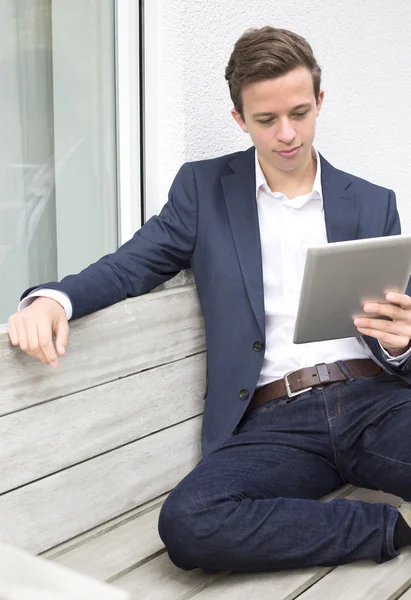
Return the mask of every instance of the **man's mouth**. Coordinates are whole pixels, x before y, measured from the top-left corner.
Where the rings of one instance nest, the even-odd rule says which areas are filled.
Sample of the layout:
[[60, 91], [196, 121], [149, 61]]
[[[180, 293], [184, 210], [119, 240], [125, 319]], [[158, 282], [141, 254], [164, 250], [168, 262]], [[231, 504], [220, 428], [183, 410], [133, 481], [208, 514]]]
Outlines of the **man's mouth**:
[[280, 156], [287, 157], [291, 157], [296, 155], [301, 147], [301, 145], [299, 146], [294, 148], [287, 151], [276, 151]]

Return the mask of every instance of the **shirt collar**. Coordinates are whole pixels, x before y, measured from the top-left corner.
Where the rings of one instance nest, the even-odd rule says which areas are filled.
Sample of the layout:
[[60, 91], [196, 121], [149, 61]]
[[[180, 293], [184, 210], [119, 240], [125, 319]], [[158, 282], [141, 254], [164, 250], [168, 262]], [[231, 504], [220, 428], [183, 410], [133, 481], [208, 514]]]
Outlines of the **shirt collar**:
[[[309, 198], [316, 198], [321, 200], [321, 204], [323, 204], [323, 196], [321, 178], [321, 162], [320, 157], [318, 152], [314, 146], [312, 146], [312, 156], [316, 159], [317, 167], [316, 176], [314, 182], [312, 191], [310, 194]], [[285, 195], [279, 192], [272, 193], [268, 185], [264, 174], [259, 163], [256, 148], [255, 153], [255, 164], [256, 186], [256, 196], [261, 186], [265, 185], [267, 192], [279, 198]], [[292, 204], [293, 200], [290, 201]]]

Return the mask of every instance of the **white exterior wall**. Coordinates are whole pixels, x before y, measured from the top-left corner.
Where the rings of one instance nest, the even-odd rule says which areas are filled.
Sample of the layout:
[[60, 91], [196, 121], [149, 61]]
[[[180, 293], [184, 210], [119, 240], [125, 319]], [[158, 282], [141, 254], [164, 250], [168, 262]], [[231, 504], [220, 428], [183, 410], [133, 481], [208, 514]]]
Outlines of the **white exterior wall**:
[[324, 106], [317, 122], [316, 146], [334, 166], [395, 190], [405, 233], [411, 233], [411, 203], [409, 199], [411, 166], [411, 63], [410, 56], [411, 0], [363, 0], [360, 4], [354, 0], [293, 0], [246, 0], [146, 0], [147, 128], [147, 218], [160, 211], [167, 198], [168, 189], [178, 169], [184, 161], [213, 157], [249, 147], [252, 143], [248, 135], [244, 134], [232, 118], [230, 112], [232, 106], [224, 71], [234, 44], [247, 28], [268, 25], [292, 30], [307, 38], [323, 71]]

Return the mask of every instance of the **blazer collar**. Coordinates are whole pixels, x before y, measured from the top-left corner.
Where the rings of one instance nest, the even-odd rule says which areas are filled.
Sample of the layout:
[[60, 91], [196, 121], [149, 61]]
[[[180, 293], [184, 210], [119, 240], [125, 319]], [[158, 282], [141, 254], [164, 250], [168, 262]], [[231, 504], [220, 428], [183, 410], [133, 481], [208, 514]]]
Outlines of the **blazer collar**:
[[[263, 336], [265, 337], [265, 316], [261, 245], [256, 198], [255, 147], [254, 146], [237, 155], [229, 164], [230, 171], [221, 178], [227, 212], [240, 265], [250, 302]], [[354, 186], [348, 176], [335, 168], [318, 153], [321, 161], [321, 177], [323, 193], [323, 203], [328, 243], [356, 239], [359, 221], [359, 203]]]
[[[315, 159], [317, 163], [316, 168], [316, 174], [312, 190], [309, 195], [309, 199], [313, 198], [320, 199], [321, 203], [321, 208], [323, 208], [323, 199], [321, 175], [322, 171], [320, 157], [318, 152], [313, 145], [312, 151], [312, 155]], [[258, 198], [258, 193], [261, 186], [268, 186], [266, 179], [258, 160], [257, 151], [255, 151], [255, 160], [256, 182], [256, 195]], [[297, 207], [303, 206], [307, 200], [304, 195], [297, 200], [290, 201]], [[274, 193], [274, 197], [281, 197], [282, 193], [279, 191]]]

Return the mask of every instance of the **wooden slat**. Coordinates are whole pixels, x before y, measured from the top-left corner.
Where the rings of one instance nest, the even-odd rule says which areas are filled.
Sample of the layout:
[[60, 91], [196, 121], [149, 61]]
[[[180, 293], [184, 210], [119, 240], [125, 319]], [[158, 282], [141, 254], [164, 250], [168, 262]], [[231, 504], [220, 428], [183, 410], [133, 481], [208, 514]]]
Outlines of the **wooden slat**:
[[165, 548], [159, 536], [157, 524], [161, 506], [152, 510], [125, 523], [103, 535], [92, 539], [70, 552], [63, 554], [54, 560], [60, 564], [102, 581], [112, 579], [120, 573], [127, 571], [144, 561], [150, 556], [155, 554]]
[[[402, 595], [399, 597], [398, 595], [399, 600], [411, 600], [411, 589], [408, 589], [409, 586], [411, 586], [411, 578], [408, 585], [405, 589], [409, 590], [407, 591]], [[132, 598], [129, 599], [132, 600]]]
[[8, 493], [0, 497], [0, 528], [2, 541], [16, 545], [35, 553], [41, 552], [156, 497], [173, 488], [201, 459], [200, 444], [201, 416], [190, 420], [88, 461]]
[[358, 500], [366, 502], [374, 503], [381, 502], [390, 504], [397, 507], [404, 501], [397, 496], [380, 491], [373, 490], [362, 488], [356, 488], [350, 492], [347, 497], [351, 500]]
[[49, 549], [40, 554], [43, 557], [58, 561], [63, 555], [74, 551], [96, 538], [100, 537], [136, 518], [137, 516], [141, 516], [161, 506], [170, 493], [166, 493], [135, 508], [95, 527], [71, 539]]
[[0, 493], [47, 475], [192, 417], [201, 413], [203, 409], [205, 384], [205, 352], [179, 361], [40, 405], [0, 418]]
[[408, 588], [411, 582], [411, 550], [407, 548], [403, 550], [399, 556], [391, 561], [378, 565], [372, 561], [361, 561], [341, 566], [335, 569], [313, 587], [300, 596], [299, 600], [344, 600], [363, 600], [369, 598], [373, 600], [389, 600], [397, 597], [400, 592]]
[[343, 498], [355, 493], [356, 489], [358, 489], [354, 486], [350, 484], [346, 484], [337, 490], [328, 494], [320, 499], [321, 501], [326, 502], [330, 501], [336, 498]]
[[70, 339], [67, 354], [60, 362], [59, 368], [55, 370], [11, 346], [5, 326], [0, 334], [0, 415], [79, 391], [201, 352], [205, 350], [204, 323], [196, 289], [190, 285], [144, 295], [124, 301], [70, 323]]
[[278, 600], [286, 598], [287, 594], [297, 594], [299, 589], [304, 590], [322, 577], [322, 569], [314, 567], [310, 569], [304, 569], [288, 571], [259, 573], [232, 573], [228, 575], [224, 571], [212, 576], [199, 568], [191, 571], [184, 571], [175, 567], [166, 555], [162, 555], [121, 578], [114, 581], [115, 586], [128, 592], [131, 600], [179, 600], [187, 597], [202, 600], [249, 600], [254, 597], [260, 600]]
[[[228, 573], [222, 571], [218, 573], [208, 574], [201, 569], [196, 569], [185, 571], [174, 566], [166, 554], [162, 555], [139, 567], [137, 571], [133, 571], [113, 583], [116, 587], [129, 593], [130, 600], [178, 600], [182, 598], [191, 597], [212, 584], [225, 578]], [[214, 596], [214, 600], [225, 597], [221, 596]]]

